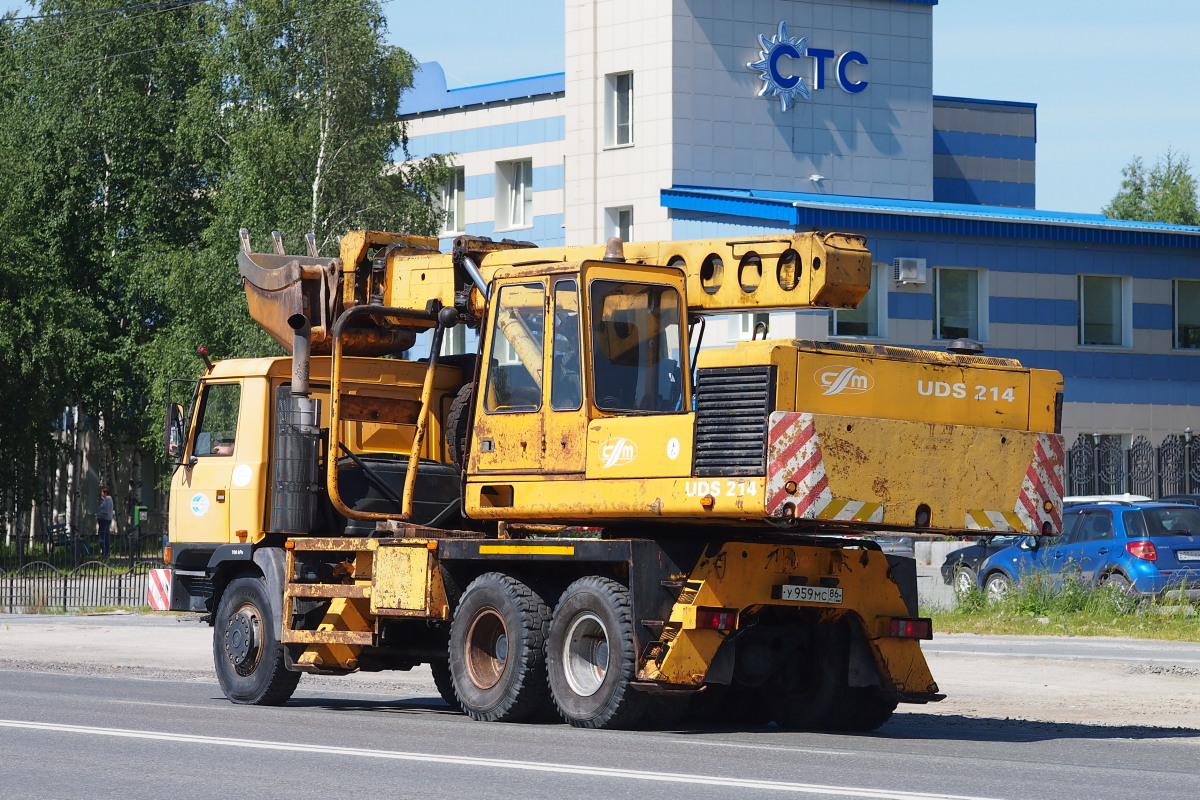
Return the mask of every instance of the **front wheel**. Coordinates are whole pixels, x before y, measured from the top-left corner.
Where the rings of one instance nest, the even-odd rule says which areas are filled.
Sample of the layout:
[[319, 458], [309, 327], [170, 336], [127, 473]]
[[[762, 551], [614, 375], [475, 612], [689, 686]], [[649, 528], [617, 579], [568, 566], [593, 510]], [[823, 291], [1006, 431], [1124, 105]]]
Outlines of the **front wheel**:
[[993, 573], [987, 577], [984, 585], [984, 589], [987, 599], [992, 602], [998, 602], [1006, 598], [1011, 591], [1012, 583], [1008, 576], [1002, 573]]
[[244, 576], [230, 582], [220, 601], [214, 623], [214, 664], [220, 686], [228, 699], [237, 704], [280, 705], [292, 696], [302, 674], [286, 669], [283, 647], [278, 639], [265, 582], [261, 577]]
[[628, 588], [613, 580], [596, 575], [576, 580], [563, 592], [553, 616], [547, 646], [547, 667], [552, 697], [563, 719], [575, 727], [602, 729], [630, 728], [636, 725], [646, 710], [646, 702], [629, 686], [635, 677], [636, 657], [632, 614]]

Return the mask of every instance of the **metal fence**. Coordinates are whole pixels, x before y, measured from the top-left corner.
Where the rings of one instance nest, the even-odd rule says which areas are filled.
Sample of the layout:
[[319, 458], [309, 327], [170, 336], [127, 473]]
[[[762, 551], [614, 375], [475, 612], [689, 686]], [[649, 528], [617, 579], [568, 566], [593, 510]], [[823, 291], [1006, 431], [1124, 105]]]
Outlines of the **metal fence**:
[[82, 535], [60, 522], [49, 526], [31, 541], [20, 541], [0, 549], [0, 610], [9, 613], [60, 613], [112, 607], [141, 607], [146, 605], [146, 584], [150, 567], [162, 566], [162, 535], [157, 533], [142, 535], [138, 528], [110, 536], [108, 556], [103, 555], [96, 534]]
[[95, 561], [82, 564], [69, 570], [62, 570], [47, 562], [30, 562], [11, 572], [0, 572], [0, 608], [9, 613], [53, 613], [117, 607], [140, 607], [146, 605], [146, 590], [149, 570], [154, 564], [150, 562], [136, 563], [123, 569], [118, 569], [109, 564]]
[[1067, 452], [1065, 495], [1138, 494], [1154, 498], [1166, 495], [1200, 493], [1200, 436], [1193, 436], [1190, 430], [1182, 435], [1168, 435], [1157, 447], [1142, 435], [1134, 437], [1127, 448], [1119, 436], [1081, 434]]

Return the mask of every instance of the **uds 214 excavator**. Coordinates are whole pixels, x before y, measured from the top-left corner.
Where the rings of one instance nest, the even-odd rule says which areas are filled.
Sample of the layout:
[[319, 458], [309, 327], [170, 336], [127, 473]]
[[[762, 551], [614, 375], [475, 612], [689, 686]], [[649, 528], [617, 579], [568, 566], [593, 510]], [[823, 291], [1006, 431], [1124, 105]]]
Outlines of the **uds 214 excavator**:
[[[200, 380], [173, 382], [164, 440], [172, 461], [166, 608], [200, 612], [212, 626], [216, 674], [227, 697], [236, 703], [277, 704], [288, 700], [303, 673], [332, 675], [430, 665], [441, 696], [476, 720], [524, 721], [556, 714], [577, 727], [607, 728], [671, 724], [681, 713], [816, 729], [871, 730], [886, 722], [899, 702], [924, 703], [942, 698], [918, 646], [932, 628], [917, 612], [914, 560], [887, 554], [868, 536], [876, 532], [1057, 534], [1061, 524], [1061, 375], [984, 355], [969, 341], [942, 352], [870, 344], [753, 338], [727, 347], [702, 348], [706, 318], [719, 314], [855, 307], [869, 290], [871, 263], [863, 238], [841, 233], [794, 233], [733, 240], [671, 241], [549, 248], [463, 236], [444, 254], [432, 238], [355, 230], [342, 237], [337, 258], [286, 254], [277, 234], [272, 253], [254, 253], [245, 233], [238, 258], [251, 314], [290, 356], [208, 362]], [[443, 355], [444, 333], [459, 325], [471, 329], [475, 354]]]

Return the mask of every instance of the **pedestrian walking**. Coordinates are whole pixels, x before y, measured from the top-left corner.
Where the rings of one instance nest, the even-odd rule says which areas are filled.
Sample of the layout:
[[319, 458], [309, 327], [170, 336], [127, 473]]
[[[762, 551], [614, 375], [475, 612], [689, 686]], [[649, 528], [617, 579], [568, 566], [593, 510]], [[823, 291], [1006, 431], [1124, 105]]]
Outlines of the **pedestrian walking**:
[[110, 550], [109, 536], [114, 510], [113, 500], [106, 486], [100, 488], [100, 499], [96, 514], [98, 525], [98, 535], [101, 552], [103, 557], [108, 558]]

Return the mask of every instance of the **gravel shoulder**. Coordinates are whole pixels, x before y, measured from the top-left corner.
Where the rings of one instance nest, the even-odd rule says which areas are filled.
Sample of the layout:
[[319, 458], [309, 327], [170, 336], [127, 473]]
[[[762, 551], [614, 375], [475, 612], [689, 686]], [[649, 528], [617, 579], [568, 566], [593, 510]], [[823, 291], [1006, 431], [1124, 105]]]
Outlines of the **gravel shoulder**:
[[[924, 706], [902, 705], [897, 713], [984, 720], [1012, 720], [1110, 727], [1200, 730], [1200, 645], [1181, 647], [1176, 643], [1149, 643], [1115, 639], [1098, 641], [1067, 655], [1051, 654], [1057, 641], [1068, 645], [1079, 640], [1042, 637], [1018, 647], [1006, 647], [993, 636], [941, 635], [925, 653], [946, 700]], [[212, 673], [211, 629], [191, 615], [106, 614], [77, 616], [0, 615], [0, 669], [126, 676], [216, 683]], [[383, 691], [398, 697], [430, 698], [438, 696], [426, 666], [407, 672], [361, 674], [343, 677], [304, 676], [300, 692], [333, 695]]]

